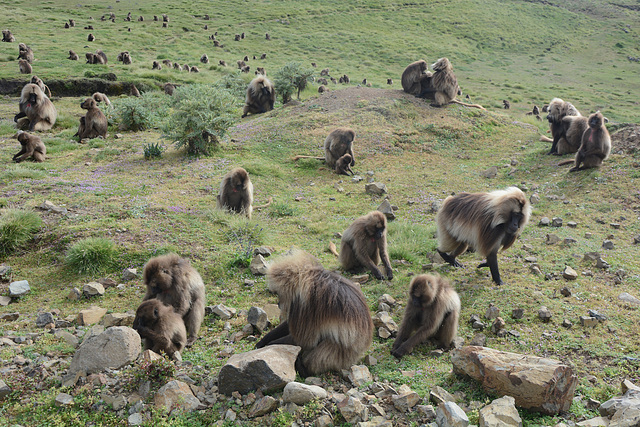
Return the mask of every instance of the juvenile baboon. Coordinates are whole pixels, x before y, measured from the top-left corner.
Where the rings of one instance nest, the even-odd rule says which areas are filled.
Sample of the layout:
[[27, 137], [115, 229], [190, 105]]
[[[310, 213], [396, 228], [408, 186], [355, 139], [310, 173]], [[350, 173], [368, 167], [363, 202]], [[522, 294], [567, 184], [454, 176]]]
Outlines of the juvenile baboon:
[[102, 102], [103, 103], [107, 105], [111, 105], [111, 103], [109, 99], [106, 94], [99, 92], [95, 92], [92, 96], [92, 97], [98, 104]]
[[257, 75], [259, 74], [265, 76], [266, 74], [266, 72], [264, 68], [262, 67], [257, 67], [257, 69], [255, 73]]
[[238, 34], [236, 34], [234, 38], [234, 41], [240, 41], [240, 35]]
[[538, 106], [536, 105], [534, 105], [532, 112], [533, 115], [538, 116], [540, 114], [540, 110]]
[[141, 95], [139, 91], [136, 86], [132, 84], [131, 86], [130, 93], [131, 95], [136, 97], [140, 97]]
[[107, 57], [105, 53], [101, 50], [99, 48], [94, 55], [94, 53], [86, 53], [87, 63], [90, 64], [107, 64]]
[[219, 65], [224, 67], [228, 66], [227, 65], [226, 61], [222, 60], [219, 60]]
[[251, 81], [247, 88], [246, 95], [246, 100], [243, 112], [242, 117], [246, 117], [249, 113], [254, 114], [260, 114], [272, 110], [274, 106], [276, 96], [273, 84], [265, 76], [259, 75]]
[[163, 22], [162, 24], [162, 28], [168, 28], [168, 24], [167, 22]]
[[106, 21], [106, 15], [102, 15], [100, 19], [102, 21]]
[[200, 62], [204, 64], [208, 64], [209, 63], [209, 59], [207, 54], [206, 53], [202, 55], [200, 59]]
[[130, 22], [132, 18], [131, 16], [131, 12], [129, 12], [125, 18], [124, 21], [129, 22]]
[[32, 72], [32, 68], [31, 64], [29, 64], [27, 60], [23, 59], [19, 59], [19, 70], [21, 74], [31, 74]]
[[144, 17], [143, 16], [139, 16], [138, 18], [138, 22], [142, 22], [144, 21]]
[[168, 67], [171, 68], [173, 65], [171, 61], [167, 59], [165, 59], [162, 61], [162, 65], [163, 64]]
[[221, 183], [219, 192], [217, 196], [217, 209], [226, 210], [245, 215], [251, 220], [253, 197], [253, 186], [246, 170], [240, 167], [233, 169], [224, 176]]
[[330, 79], [333, 84], [337, 84], [337, 80], [333, 77], [330, 77]]
[[96, 101], [92, 98], [88, 98], [80, 104], [80, 107], [87, 110], [86, 116], [81, 117], [85, 120], [80, 120], [79, 128], [77, 133], [79, 142], [85, 139], [92, 139], [101, 136], [105, 139], [108, 125], [106, 117], [98, 107]]
[[246, 65], [245, 61], [241, 60], [238, 60], [237, 63], [238, 69], [241, 69], [246, 66]]
[[368, 214], [357, 218], [344, 232], [341, 239], [341, 249], [339, 259], [343, 269], [346, 271], [357, 271], [363, 268], [369, 269], [376, 279], [383, 280], [383, 275], [377, 266], [381, 259], [385, 269], [387, 277], [390, 281], [393, 277], [393, 272], [391, 267], [387, 250], [387, 223], [386, 216], [381, 212], [377, 211], [373, 211]]
[[265, 53], [261, 54], [260, 59], [261, 60], [262, 60], [266, 59], [267, 55], [268, 54]]
[[611, 139], [608, 131], [604, 124], [604, 116], [598, 111], [588, 117], [588, 128], [584, 133], [582, 137], [581, 145], [576, 155], [574, 167], [569, 170], [573, 172], [595, 167], [601, 167], [603, 160], [607, 159], [611, 150]]
[[337, 160], [335, 170], [336, 174], [343, 175], [352, 175], [354, 174], [351, 167], [352, 158], [350, 154], [345, 154]]
[[446, 279], [428, 274], [420, 274], [411, 280], [409, 296], [402, 322], [392, 348], [391, 354], [400, 360], [404, 355], [411, 353], [415, 346], [433, 337], [438, 341], [438, 346], [442, 348], [449, 348], [457, 334], [459, 315], [461, 307], [458, 295]]
[[187, 333], [187, 345], [191, 345], [196, 340], [200, 326], [204, 318], [204, 309], [206, 301], [205, 286], [199, 273], [190, 265], [189, 261], [174, 254], [168, 254], [150, 259], [144, 268], [143, 279], [147, 289], [144, 300], [156, 299], [167, 305], [172, 306], [179, 315], [183, 318]]
[[69, 29], [70, 27], [69, 23], [65, 23], [63, 27], [66, 29]]
[[364, 79], [363, 80], [361, 84], [364, 86], [366, 86], [368, 83], [366, 78]]
[[2, 36], [3, 34], [2, 42], [15, 42], [15, 38], [11, 32], [10, 30], [6, 29], [4, 30], [2, 30]]
[[57, 111], [54, 105], [37, 84], [29, 83], [24, 86], [22, 90], [19, 105], [20, 112], [14, 118], [18, 128], [23, 130], [27, 129], [30, 131], [42, 131], [51, 129], [55, 123], [57, 116]]
[[221, 44], [218, 40], [214, 40], [213, 43], [214, 43], [214, 47], [218, 47], [222, 48], [225, 46]]
[[156, 15], [153, 16], [153, 21], [156, 22], [158, 21], [158, 16]]
[[210, 16], [207, 14], [206, 13], [203, 17], [204, 20], [210, 20]]
[[243, 61], [248, 62], [246, 61], [250, 61], [249, 60], [248, 56], [245, 55], [243, 59]]
[[267, 40], [271, 40], [270, 34], [268, 33], [265, 34], [265, 39]]
[[173, 65], [173, 67], [175, 70], [182, 71], [182, 66], [176, 62], [174, 62]]
[[165, 83], [164, 88], [165, 95], [166, 94], [172, 96], [175, 90], [176, 86], [170, 83]]
[[427, 71], [428, 66], [425, 60], [419, 60], [408, 65], [402, 73], [401, 82], [404, 92], [417, 96], [421, 94], [422, 90], [422, 80], [431, 77], [432, 73]]
[[19, 163], [30, 158], [37, 162], [44, 162], [46, 154], [46, 148], [43, 142], [39, 136], [29, 134], [20, 130], [14, 137], [18, 140], [21, 145], [21, 150], [11, 158], [17, 163]]
[[344, 74], [343, 77], [343, 81], [345, 84], [349, 84], [350, 83], [350, 79], [348, 75]]
[[488, 193], [461, 193], [446, 198], [437, 215], [438, 252], [445, 261], [453, 266], [458, 267], [463, 266], [455, 259], [469, 247], [473, 249], [487, 259], [477, 267], [489, 267], [494, 282], [498, 285], [502, 284], [498, 268], [497, 254], [500, 249], [505, 250], [511, 247], [524, 228], [529, 219], [531, 207], [524, 193], [516, 187], [510, 187], [505, 190], [499, 190]]
[[183, 64], [182, 69], [184, 71], [189, 72], [191, 71], [191, 67], [187, 64]]
[[244, 32], [242, 33], [241, 34], [240, 38], [243, 39], [245, 38], [245, 33]]
[[204, 30], [208, 30], [208, 26], [206, 23], [203, 27]]
[[322, 85], [321, 84], [318, 88], [318, 93], [322, 93], [327, 92], [327, 90], [326, 86]]
[[328, 76], [329, 74], [329, 68], [326, 68], [322, 70], [321, 71], [320, 75], [323, 76]]
[[161, 64], [157, 61], [153, 61], [152, 65], [152, 69], [159, 70], [163, 69], [162, 68]]
[[49, 88], [38, 76], [34, 75], [32, 77], [30, 82], [39, 86], [40, 88], [47, 97], [51, 98], [51, 92]]
[[350, 166], [355, 166], [355, 156], [353, 150], [353, 142], [355, 138], [355, 131], [349, 128], [337, 128], [330, 133], [325, 140], [324, 146], [325, 150], [325, 160], [328, 167], [335, 169], [336, 161], [347, 153], [351, 156], [351, 161]]
[[160, 301], [156, 299], [143, 301], [137, 309], [135, 318], [133, 322], [133, 329], [137, 331], [140, 336], [143, 340], [145, 350], [151, 350], [157, 353], [163, 352], [173, 359], [180, 359], [175, 353], [182, 351], [187, 342], [187, 335], [185, 325], [181, 316], [177, 314], [172, 306], [165, 305]]
[[216, 36], [212, 34], [212, 35], [209, 36], [209, 40], [216, 40]]
[[75, 20], [73, 19], [69, 19], [69, 26], [71, 27], [75, 27]]
[[277, 261], [268, 268], [267, 277], [270, 291], [278, 294], [282, 323], [258, 342], [255, 348], [261, 348], [268, 345], [286, 344], [300, 346], [302, 349], [295, 363], [296, 370], [302, 377], [347, 369], [358, 361], [370, 346], [372, 341], [373, 325], [366, 300], [359, 287], [337, 273], [325, 269], [317, 260], [307, 253], [298, 251]]
[[387, 84], [390, 85], [394, 84], [393, 83], [393, 80], [390, 78], [387, 79]]
[[190, 72], [195, 73], [199, 73], [200, 71], [198, 67], [197, 66], [193, 66], [190, 68]]
[[501, 101], [503, 102], [503, 108], [506, 109], [510, 109], [510, 101], [506, 100]]
[[549, 104], [544, 104], [541, 111], [544, 113], [549, 111]]
[[23, 43], [19, 43], [19, 55], [17, 59], [23, 59], [27, 61], [31, 64], [34, 60], [34, 55], [33, 51], [30, 47]]
[[122, 57], [122, 61], [124, 65], [131, 65], [132, 63], [132, 59], [129, 53], [128, 52], [124, 52]]
[[78, 59], [79, 61], [79, 57], [73, 50], [69, 50], [69, 55], [68, 59], [77, 61]]
[[312, 67], [317, 68], [317, 64], [314, 62], [312, 62], [311, 65]]
[[[574, 125], [573, 138], [568, 142], [566, 133], [571, 124], [571, 119], [567, 119], [566, 124], [563, 120], [567, 117], [582, 117], [579, 111], [570, 103], [566, 102], [559, 98], [554, 98], [549, 105], [547, 118], [553, 138], [550, 142], [552, 142], [552, 146], [550, 150], [547, 154], [559, 154], [559, 155], [576, 152], [580, 147], [582, 133], [576, 139], [577, 129]], [[544, 137], [543, 140], [548, 141], [549, 138]], [[583, 131], [587, 128], [585, 122]]]
[[91, 33], [90, 32], [87, 38], [88, 41], [91, 42], [95, 41], [95, 36]]

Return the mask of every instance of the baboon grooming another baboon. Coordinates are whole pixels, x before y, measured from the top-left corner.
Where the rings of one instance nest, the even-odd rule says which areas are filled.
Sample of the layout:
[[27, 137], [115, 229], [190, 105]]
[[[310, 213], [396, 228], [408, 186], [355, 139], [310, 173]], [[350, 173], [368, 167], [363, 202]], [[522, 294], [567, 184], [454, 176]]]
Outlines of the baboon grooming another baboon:
[[92, 97], [97, 103], [101, 103], [102, 102], [107, 105], [111, 105], [111, 103], [109, 99], [106, 94], [99, 92], [95, 92], [92, 96]]
[[33, 63], [34, 59], [34, 55], [32, 50], [30, 47], [23, 43], [19, 43], [19, 55], [17, 59], [22, 59], [26, 60], [29, 64]]
[[253, 197], [253, 186], [246, 170], [240, 167], [233, 169], [224, 176], [221, 183], [219, 193], [217, 196], [217, 208], [227, 210], [245, 215], [251, 220]]
[[54, 105], [37, 84], [29, 83], [23, 87], [19, 103], [20, 112], [13, 118], [19, 129], [27, 129], [30, 131], [39, 131], [48, 130], [52, 128], [57, 118], [57, 111]]
[[168, 254], [150, 259], [144, 267], [143, 278], [147, 291], [143, 300], [157, 299], [163, 303], [173, 307], [178, 314], [183, 318], [187, 333], [187, 345], [191, 345], [196, 340], [200, 326], [204, 318], [204, 309], [206, 301], [205, 286], [199, 273], [190, 265], [189, 261], [174, 254]]
[[531, 207], [524, 193], [516, 187], [510, 187], [505, 190], [499, 190], [488, 193], [461, 193], [446, 198], [437, 215], [438, 252], [445, 261], [456, 267], [463, 266], [455, 259], [470, 247], [487, 259], [477, 267], [489, 267], [494, 282], [498, 285], [502, 284], [498, 268], [497, 255], [498, 251], [508, 249], [515, 241], [522, 231], [529, 219]]
[[11, 158], [17, 163], [19, 163], [32, 157], [37, 162], [44, 162], [46, 154], [46, 148], [41, 138], [35, 135], [31, 135], [20, 130], [14, 137], [18, 140], [21, 145], [21, 150]]
[[421, 274], [411, 279], [409, 297], [401, 324], [391, 352], [394, 357], [400, 359], [405, 355], [411, 353], [415, 346], [432, 337], [436, 338], [439, 347], [447, 348], [452, 344], [457, 332], [459, 316], [461, 306], [459, 297], [446, 279], [428, 274]]
[[601, 166], [603, 161], [607, 159], [611, 150], [611, 139], [609, 133], [604, 124], [605, 120], [601, 113], [598, 111], [588, 117], [588, 128], [583, 134], [580, 147], [576, 155], [574, 167], [569, 170], [572, 172]]
[[552, 146], [550, 150], [547, 154], [556, 154], [561, 155], [578, 151], [581, 143], [582, 133], [586, 130], [587, 126], [586, 120], [572, 104], [559, 98], [554, 98], [549, 105], [547, 118], [553, 138], [553, 140], [543, 136], [540, 140], [552, 142]]
[[3, 34], [2, 42], [15, 42], [15, 38], [11, 32], [10, 30], [6, 29], [7, 30], [2, 30], [2, 36]]
[[86, 115], [81, 117], [79, 128], [77, 133], [79, 142], [85, 139], [92, 139], [100, 136], [106, 138], [108, 124], [106, 117], [98, 107], [94, 98], [88, 98], [80, 104], [80, 107], [87, 110]]
[[477, 104], [470, 104], [462, 102], [456, 99], [456, 95], [462, 94], [454, 74], [452, 65], [447, 58], [440, 58], [437, 62], [432, 65], [433, 73], [430, 77], [421, 79], [421, 88], [420, 97], [428, 98], [434, 100], [432, 105], [438, 107], [443, 106], [449, 103], [456, 103], [465, 106], [483, 109], [485, 108]]
[[18, 61], [19, 65], [19, 70], [21, 74], [31, 74], [32, 72], [32, 67], [28, 62], [28, 61], [24, 59], [21, 59]]
[[348, 153], [351, 157], [350, 167], [355, 165], [355, 156], [353, 150], [353, 142], [355, 138], [355, 131], [349, 128], [337, 128], [329, 134], [325, 140], [324, 146], [325, 150], [325, 160], [328, 167], [335, 168], [337, 160]]
[[417, 96], [421, 94], [422, 90], [422, 80], [431, 77], [432, 73], [427, 71], [427, 63], [423, 60], [419, 60], [408, 65], [402, 73], [401, 82], [404, 92]]
[[46, 84], [44, 84], [43, 80], [38, 77], [39, 76], [34, 75], [31, 79], [31, 83], [38, 85], [45, 95], [47, 95], [50, 99], [51, 95], [51, 92], [49, 88]]
[[349, 154], [345, 154], [337, 160], [335, 170], [336, 174], [343, 175], [352, 175], [354, 174], [351, 168], [352, 156]]
[[273, 84], [264, 75], [260, 75], [253, 79], [247, 88], [246, 95], [246, 101], [243, 112], [242, 117], [246, 117], [249, 113], [254, 114], [260, 114], [272, 110], [274, 106], [276, 96]]
[[373, 329], [373, 325], [367, 304], [360, 287], [336, 273], [326, 270], [312, 255], [299, 251], [281, 259], [270, 266], [267, 273], [267, 278], [270, 291], [277, 293], [283, 322], [258, 342], [256, 348], [279, 344], [299, 345], [302, 349], [295, 363], [296, 371], [303, 377], [349, 368], [359, 360], [371, 345]]
[[377, 266], [381, 259], [385, 269], [387, 277], [390, 281], [393, 277], [393, 272], [391, 267], [387, 250], [387, 223], [386, 216], [381, 212], [377, 211], [373, 211], [368, 214], [357, 218], [344, 232], [341, 239], [341, 248], [339, 259], [343, 269], [346, 271], [354, 271], [364, 268], [369, 269], [376, 279], [382, 280], [383, 276]]
[[69, 50], [69, 55], [68, 59], [73, 60], [79, 60], [79, 56], [72, 50]]
[[157, 353], [164, 352], [171, 358], [180, 360], [176, 353], [182, 351], [186, 344], [187, 340], [187, 335], [184, 322], [180, 315], [176, 313], [173, 307], [164, 304], [155, 298], [141, 303], [137, 310], [133, 325], [133, 329], [137, 331], [140, 336], [143, 340], [145, 350], [149, 349]]

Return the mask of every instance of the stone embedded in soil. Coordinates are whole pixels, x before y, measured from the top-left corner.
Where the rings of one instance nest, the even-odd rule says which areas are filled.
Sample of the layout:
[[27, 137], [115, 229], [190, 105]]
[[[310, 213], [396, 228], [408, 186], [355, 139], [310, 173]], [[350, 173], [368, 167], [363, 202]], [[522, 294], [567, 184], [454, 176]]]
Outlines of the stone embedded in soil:
[[184, 382], [176, 380], [172, 380], [160, 388], [156, 393], [154, 399], [154, 406], [159, 409], [163, 407], [168, 410], [178, 409], [184, 411], [192, 411], [198, 408], [202, 403], [196, 398], [188, 385]]
[[545, 306], [542, 306], [538, 311], [538, 316], [543, 322], [547, 322], [551, 319], [552, 315], [551, 311]]
[[562, 273], [563, 277], [567, 280], [576, 280], [578, 276], [577, 272], [571, 267], [566, 265]]
[[395, 219], [397, 217], [396, 216], [391, 206], [390, 202], [386, 199], [378, 206], [377, 211], [381, 212], [385, 215], [387, 219], [391, 221]]
[[263, 256], [257, 253], [252, 260], [250, 266], [250, 270], [252, 274], [257, 275], [266, 275], [267, 270], [268, 266]]
[[365, 185], [365, 190], [367, 194], [371, 194], [378, 195], [387, 194], [388, 191], [386, 185], [382, 183], [378, 183], [374, 182], [375, 183], [369, 183]]
[[595, 317], [587, 316], [580, 316], [580, 322], [582, 326], [587, 327], [593, 328], [597, 326], [599, 322]]
[[561, 326], [567, 329], [570, 329], [573, 325], [573, 324], [570, 320], [566, 319], [564, 319], [561, 325], [563, 325]]
[[497, 426], [504, 427], [522, 427], [522, 420], [515, 406], [515, 399], [510, 396], [506, 396], [494, 400], [488, 405], [479, 410], [479, 427], [493, 427]]
[[469, 424], [469, 419], [462, 409], [454, 402], [445, 402], [437, 406], [436, 413], [436, 424], [440, 427], [467, 427]]
[[293, 381], [285, 386], [282, 396], [282, 399], [284, 403], [292, 402], [298, 405], [304, 405], [315, 399], [325, 399], [327, 396], [327, 392], [322, 388], [317, 386], [300, 383]]
[[375, 326], [379, 328], [381, 327], [386, 328], [389, 332], [394, 333], [398, 332], [398, 327], [394, 320], [391, 317], [388, 312], [378, 312], [372, 319]]
[[544, 242], [548, 245], [552, 245], [557, 243], [561, 240], [560, 239], [557, 235], [553, 234], [547, 234], [546, 237], [546, 242]]
[[567, 287], [563, 287], [560, 291], [561, 295], [565, 297], [569, 297], [573, 295], [572, 294], [571, 290]]
[[429, 401], [433, 403], [437, 406], [445, 402], [454, 402], [456, 398], [443, 388], [439, 386], [435, 386], [430, 390], [429, 397]]
[[123, 271], [123, 275], [122, 276], [124, 281], [127, 281], [135, 279], [138, 277], [137, 270], [136, 268], [128, 268]]
[[70, 374], [83, 371], [89, 374], [102, 371], [106, 368], [114, 369], [118, 369], [136, 360], [141, 350], [141, 341], [140, 337], [136, 331], [128, 327], [120, 326], [109, 328], [99, 334], [85, 338], [72, 359], [69, 369]]
[[15, 312], [11, 313], [7, 313], [0, 315], [0, 320], [8, 322], [11, 322], [17, 320], [19, 317], [20, 316], [18, 312]]
[[9, 284], [9, 296], [13, 298], [20, 297], [31, 291], [29, 284], [27, 280], [21, 280], [19, 281], [15, 281]]
[[367, 383], [373, 382], [372, 376], [367, 366], [363, 365], [354, 365], [350, 367], [348, 377], [351, 383], [356, 387], [361, 387]]
[[278, 400], [270, 396], [265, 396], [255, 401], [249, 412], [249, 418], [261, 417], [276, 410], [279, 405]]
[[39, 313], [36, 319], [36, 326], [41, 328], [52, 323], [54, 323], [54, 318], [52, 313], [48, 312], [43, 312], [45, 313]]
[[268, 316], [266, 312], [262, 309], [254, 306], [249, 309], [247, 316], [247, 321], [261, 334], [266, 328], [268, 324]]
[[626, 292], [622, 292], [618, 297], [619, 300], [635, 305], [640, 305], [640, 299], [637, 298]]
[[472, 339], [470, 343], [470, 345], [484, 347], [486, 344], [486, 336], [481, 333], [477, 333]]
[[344, 418], [348, 423], [355, 424], [359, 422], [363, 421], [364, 417], [367, 412], [367, 408], [356, 398], [348, 396], [338, 403], [337, 407], [340, 412]]
[[490, 179], [494, 178], [497, 176], [498, 170], [496, 166], [492, 166], [486, 170], [480, 172], [480, 175], [485, 178]]
[[613, 241], [609, 240], [604, 240], [602, 246], [604, 249], [611, 250], [615, 248]]
[[502, 317], [497, 317], [492, 324], [491, 329], [492, 333], [497, 334], [505, 328], [506, 324], [506, 323]]
[[551, 226], [554, 227], [561, 227], [563, 223], [563, 222], [562, 218], [557, 217], [553, 217], [552, 219]]
[[78, 325], [82, 326], [91, 325], [99, 322], [107, 312], [107, 309], [104, 309], [97, 306], [92, 306], [87, 309], [80, 311], [77, 317], [77, 321]]
[[210, 308], [212, 314], [214, 314], [224, 320], [227, 320], [231, 318], [235, 315], [235, 309], [230, 308], [223, 305], [223, 304], [219, 304]]
[[413, 391], [409, 391], [404, 393], [400, 395], [392, 396], [392, 400], [395, 408], [402, 412], [408, 412], [420, 401], [420, 397], [417, 393]]
[[498, 307], [497, 307], [492, 303], [490, 303], [489, 306], [486, 311], [485, 316], [488, 320], [494, 319], [498, 317], [500, 315], [500, 311]]
[[74, 401], [72, 396], [66, 393], [60, 393], [56, 396], [55, 401], [55, 406], [62, 407], [67, 407], [72, 406], [74, 405]]
[[539, 222], [539, 226], [549, 226], [551, 222], [549, 218], [547, 217], [543, 217]]
[[4, 400], [10, 395], [12, 391], [10, 387], [2, 380], [0, 378], [0, 403]]
[[74, 287], [69, 291], [66, 298], [72, 301], [76, 301], [80, 299], [81, 295], [82, 295], [80, 290], [78, 288]]
[[521, 319], [524, 315], [524, 309], [522, 308], [517, 308], [512, 310], [512, 318], [515, 319]]
[[97, 282], [89, 282], [83, 286], [83, 295], [86, 297], [103, 296], [105, 292], [105, 289], [103, 285]]

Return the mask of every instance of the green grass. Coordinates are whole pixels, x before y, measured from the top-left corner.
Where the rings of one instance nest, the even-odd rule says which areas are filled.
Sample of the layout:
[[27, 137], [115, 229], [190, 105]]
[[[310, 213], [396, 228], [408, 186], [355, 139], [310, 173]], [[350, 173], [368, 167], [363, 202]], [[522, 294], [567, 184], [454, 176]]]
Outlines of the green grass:
[[107, 271], [114, 266], [118, 254], [118, 250], [113, 242], [104, 238], [97, 238], [94, 237], [81, 240], [72, 245], [67, 252], [65, 259], [66, 266], [73, 271], [80, 274], [93, 274], [102, 273]]
[[39, 231], [42, 226], [42, 219], [34, 212], [15, 209], [8, 209], [0, 213], [0, 255], [5, 256], [22, 247], [30, 240], [32, 239], [34, 234]]

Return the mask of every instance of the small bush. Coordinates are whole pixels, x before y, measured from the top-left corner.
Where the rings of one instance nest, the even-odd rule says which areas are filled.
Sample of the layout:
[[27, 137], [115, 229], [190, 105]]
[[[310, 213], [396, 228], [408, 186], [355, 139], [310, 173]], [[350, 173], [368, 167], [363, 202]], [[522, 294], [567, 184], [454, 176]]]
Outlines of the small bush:
[[300, 92], [305, 89], [309, 80], [314, 72], [312, 68], [304, 67], [300, 62], [292, 62], [287, 64], [275, 73], [274, 82], [275, 90], [282, 98], [282, 103], [286, 103], [290, 101], [293, 93], [297, 91], [297, 98], [300, 99]]
[[161, 158], [164, 150], [164, 147], [158, 143], [149, 143], [144, 146], [144, 158], [146, 159], [155, 158], [153, 157]]
[[244, 99], [246, 94], [247, 84], [245, 80], [241, 76], [241, 72], [238, 70], [233, 72], [226, 75], [215, 83], [214, 87], [225, 90], [232, 94], [236, 98], [240, 99]]
[[228, 233], [227, 237], [230, 243], [236, 243], [238, 247], [238, 250], [231, 261], [230, 265], [237, 267], [248, 267], [252, 261], [254, 248], [260, 246], [262, 239], [263, 228], [258, 228], [258, 224], [252, 227], [248, 220], [235, 227], [232, 227]]
[[76, 243], [68, 250], [65, 261], [67, 267], [80, 274], [93, 274], [105, 272], [114, 266], [118, 256], [118, 252], [114, 243], [108, 239], [100, 238], [87, 238]]
[[24, 246], [42, 226], [42, 219], [34, 212], [15, 209], [9, 209], [4, 212], [0, 218], [0, 255], [7, 255], [17, 249]]
[[187, 85], [177, 88], [171, 98], [172, 102], [173, 112], [163, 128], [165, 137], [174, 140], [177, 148], [187, 147], [187, 153], [193, 155], [209, 155], [218, 145], [219, 141], [225, 134], [228, 128], [235, 123], [238, 112], [231, 94], [225, 90], [201, 84]]
[[[269, 214], [269, 216], [273, 218], [277, 218], [297, 215], [298, 209], [286, 203], [276, 203], [273, 204]], [[316, 167], [317, 169], [317, 164]]]
[[162, 117], [166, 116], [167, 106], [164, 95], [152, 92], [148, 92], [139, 97], [132, 97], [120, 99], [118, 102], [115, 115], [119, 116], [120, 122], [120, 129], [125, 130], [138, 131], [160, 127], [162, 123]]

